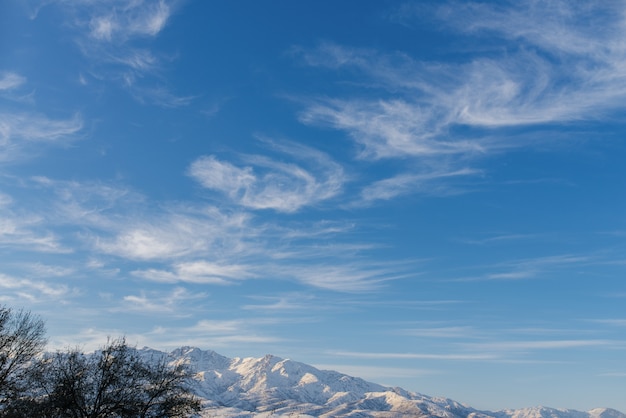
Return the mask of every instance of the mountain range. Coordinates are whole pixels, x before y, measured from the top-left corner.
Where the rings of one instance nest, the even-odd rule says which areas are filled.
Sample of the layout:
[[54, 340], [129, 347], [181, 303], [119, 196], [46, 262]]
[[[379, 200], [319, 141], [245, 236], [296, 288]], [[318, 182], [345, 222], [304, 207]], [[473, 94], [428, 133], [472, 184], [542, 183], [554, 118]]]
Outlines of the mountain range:
[[574, 410], [537, 407], [513, 410], [487, 411], [478, 410], [446, 398], [432, 397], [395, 387], [387, 387], [334, 371], [321, 370], [306, 364], [270, 355], [259, 358], [228, 358], [210, 350], [205, 351], [194, 347], [183, 347], [167, 353], [147, 348], [140, 349], [142, 356], [153, 358], [167, 357], [171, 363], [185, 362], [196, 372], [192, 390], [203, 402], [202, 418], [267, 417], [350, 417], [354, 418], [377, 417], [396, 418], [407, 417], [476, 418], [626, 418], [625, 414], [609, 408], [599, 408], [584, 412]]

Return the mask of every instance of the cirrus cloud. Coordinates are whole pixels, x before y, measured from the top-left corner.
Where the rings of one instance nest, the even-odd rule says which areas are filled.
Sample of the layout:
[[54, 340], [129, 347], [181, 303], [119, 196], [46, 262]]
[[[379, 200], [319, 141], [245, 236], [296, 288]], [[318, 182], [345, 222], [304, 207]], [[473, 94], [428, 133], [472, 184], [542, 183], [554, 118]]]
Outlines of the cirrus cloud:
[[302, 164], [280, 162], [264, 156], [251, 156], [243, 157], [249, 165], [239, 166], [227, 161], [223, 161], [212, 155], [200, 157], [189, 166], [188, 174], [206, 188], [217, 191], [228, 196], [234, 203], [252, 209], [272, 209], [276, 211], [289, 213], [298, 211], [305, 206], [311, 205], [330, 198], [338, 194], [344, 182], [343, 169], [326, 155], [316, 150], [302, 146], [276, 144], [276, 148], [302, 161], [308, 160], [309, 169]]

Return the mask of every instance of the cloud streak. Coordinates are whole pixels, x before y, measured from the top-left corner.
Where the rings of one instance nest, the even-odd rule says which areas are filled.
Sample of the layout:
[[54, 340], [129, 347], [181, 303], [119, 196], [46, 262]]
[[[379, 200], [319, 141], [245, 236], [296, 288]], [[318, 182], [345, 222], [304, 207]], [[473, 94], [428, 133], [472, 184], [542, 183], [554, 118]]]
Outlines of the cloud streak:
[[0, 273], [0, 289], [3, 289], [4, 298], [10, 300], [19, 298], [27, 300], [32, 303], [44, 299], [49, 299], [61, 301], [63, 297], [69, 295], [72, 291], [66, 284], [51, 284], [42, 280], [33, 280], [25, 278], [17, 278]]
[[206, 298], [206, 293], [192, 293], [182, 287], [176, 287], [168, 293], [164, 295], [153, 292], [145, 292], [143, 291], [136, 295], [127, 295], [123, 296], [121, 306], [110, 310], [114, 312], [120, 311], [129, 312], [135, 312], [151, 316], [164, 315], [169, 316], [173, 314], [181, 317], [184, 310], [183, 304], [188, 305], [186, 304]]
[[328, 265], [312, 265], [290, 268], [288, 273], [301, 282], [313, 287], [341, 292], [369, 292], [383, 287], [386, 282], [404, 277], [406, 276], [400, 273], [396, 269], [382, 266], [370, 266], [363, 264], [353, 265], [346, 262], [342, 263], [338, 261]]
[[[349, 223], [335, 222], [275, 222], [258, 219], [245, 211], [221, 209], [208, 205], [183, 203], [154, 205], [144, 196], [124, 186], [95, 182], [58, 181], [43, 176], [23, 180], [16, 186], [37, 192], [28, 202], [2, 194], [0, 212], [4, 216], [0, 224], [0, 246], [22, 247], [24, 251], [38, 252], [74, 253], [78, 257], [86, 257], [85, 268], [90, 268], [94, 260], [108, 260], [93, 265], [98, 274], [119, 276], [120, 269], [104, 269], [105, 265], [120, 259], [134, 263], [127, 273], [143, 281], [173, 285], [184, 283], [196, 285], [226, 285], [254, 279], [269, 279], [295, 283], [306, 287], [345, 293], [368, 292], [385, 287], [388, 282], [408, 277], [406, 264], [363, 262], [363, 257], [377, 247], [363, 243], [356, 245], [345, 242], [354, 229]], [[24, 211], [26, 205], [39, 210]]]
[[[316, 117], [344, 129], [353, 129], [364, 124], [367, 118], [349, 118], [362, 108], [363, 115], [375, 113], [383, 120], [389, 114], [397, 115], [403, 126], [411, 126], [407, 121], [414, 120], [413, 129], [403, 131], [412, 133], [405, 142], [407, 154], [416, 153], [416, 145], [434, 137], [434, 145], [446, 144], [438, 134], [446, 133], [445, 128], [458, 124], [482, 127], [500, 127], [593, 119], [603, 111], [617, 110], [626, 92], [626, 49], [621, 41], [626, 28], [623, 24], [619, 7], [608, 5], [584, 6], [570, 3], [555, 1], [549, 12], [532, 2], [516, 6], [496, 8], [474, 3], [441, 6], [437, 14], [444, 23], [460, 31], [480, 37], [486, 34], [518, 42], [517, 48], [497, 57], [481, 57], [461, 64], [423, 63], [403, 54], [385, 55], [372, 50], [356, 49], [328, 43], [302, 54], [304, 61], [311, 65], [333, 68], [352, 68], [366, 75], [372, 85], [395, 91], [403, 99], [395, 102], [385, 99], [369, 103], [374, 112], [357, 101], [349, 101], [341, 108], [324, 105], [311, 107], [303, 113], [305, 121]], [[395, 137], [405, 137], [389, 129], [384, 137], [389, 139], [387, 149], [397, 142], [390, 141]], [[424, 149], [429, 152], [438, 147], [432, 146]], [[588, 17], [594, 16], [592, 26]]]
[[361, 192], [361, 198], [363, 203], [369, 203], [378, 200], [389, 200], [402, 195], [422, 191], [425, 193], [433, 195], [446, 195], [460, 193], [450, 183], [451, 178], [475, 175], [482, 173], [479, 170], [466, 168], [453, 171], [432, 172], [424, 174], [401, 174], [394, 177], [377, 181], [369, 185], [365, 186]]
[[456, 279], [453, 281], [469, 281], [502, 280], [517, 280], [537, 278], [550, 272], [559, 271], [570, 268], [574, 266], [578, 266], [598, 263], [599, 260], [591, 256], [586, 255], [564, 254], [563, 255], [547, 256], [500, 263], [499, 265], [491, 266], [489, 268], [497, 271], [483, 274], [479, 276], [467, 277]]
[[238, 233], [246, 217], [238, 214], [229, 215], [221, 212], [215, 208], [207, 208], [204, 214], [184, 213], [185, 212], [157, 214], [151, 217], [155, 222], [147, 222], [131, 218], [123, 221], [113, 227], [114, 237], [95, 237], [93, 241], [95, 248], [101, 252], [135, 260], [171, 260], [186, 256], [207, 253], [216, 246], [221, 248], [225, 251], [230, 249], [235, 251], [239, 244]]
[[614, 342], [606, 340], [542, 340], [538, 341], [504, 341], [481, 343], [468, 343], [464, 344], [465, 347], [483, 352], [513, 352], [539, 350], [553, 350], [570, 349], [590, 347], [607, 346], [613, 345]]
[[181, 282], [201, 284], [228, 284], [237, 281], [251, 278], [256, 276], [250, 270], [251, 266], [219, 264], [205, 261], [193, 261], [195, 262], [178, 263], [174, 265], [173, 271], [153, 269], [133, 271], [132, 274], [143, 279], [153, 281], [167, 283], [174, 283]]
[[478, 354], [456, 353], [447, 354], [443, 353], [431, 354], [433, 353], [389, 353], [342, 351], [331, 351], [327, 353], [334, 356], [357, 358], [382, 360], [385, 359], [412, 359], [435, 360], [448, 360], [471, 361], [491, 360], [497, 357], [490, 354]]
[[166, 24], [171, 14], [171, 8], [164, 0], [156, 2], [132, 1], [116, 1], [112, 9], [109, 7], [96, 11], [89, 21], [89, 32], [91, 37], [100, 41], [117, 42], [123, 42], [135, 37], [153, 37], [159, 34]]
[[201, 157], [192, 163], [187, 173], [205, 188], [217, 191], [227, 196], [232, 202], [244, 207], [257, 210], [270, 209], [280, 212], [293, 213], [305, 207], [331, 198], [338, 194], [344, 182], [343, 169], [326, 155], [313, 149], [303, 146], [275, 144], [276, 149], [299, 160], [301, 164], [280, 162], [263, 156], [254, 155], [243, 157], [249, 165], [237, 166], [227, 161], [223, 161], [212, 155]]
[[149, 332], [135, 336], [141, 343], [153, 347], [163, 349], [173, 349], [184, 346], [222, 348], [227, 347], [241, 347], [245, 346], [256, 347], [263, 344], [271, 344], [283, 341], [284, 340], [267, 333], [262, 329], [269, 323], [265, 320], [247, 319], [233, 319], [225, 320], [203, 319], [190, 326], [173, 328], [158, 327]]
[[[162, 0], [157, 1], [135, 0], [115, 0], [104, 2], [74, 2], [61, 0], [54, 2], [66, 12], [70, 18], [69, 23], [77, 32], [76, 43], [93, 68], [89, 71], [97, 79], [113, 81], [127, 89], [134, 98], [140, 102], [170, 108], [188, 106], [195, 97], [177, 95], [164, 83], [160, 74], [163, 66], [163, 56], [158, 56], [146, 44], [157, 37], [168, 24], [174, 11], [174, 2]], [[88, 79], [81, 75], [81, 84], [89, 85]], [[152, 76], [158, 76], [158, 80], [154, 80]]]
[[45, 219], [39, 215], [31, 213], [17, 213], [11, 208], [13, 201], [8, 195], [0, 194], [0, 247], [16, 247], [38, 252], [59, 253], [66, 253], [71, 252], [71, 249], [65, 247], [60, 241], [58, 235], [47, 229], [49, 225], [45, 225]]
[[34, 146], [65, 144], [75, 139], [77, 133], [83, 128], [83, 122], [81, 116], [77, 114], [68, 119], [52, 119], [40, 114], [5, 112], [0, 112], [0, 162], [6, 162], [25, 157], [27, 149], [29, 153], [36, 152]]
[[0, 91], [14, 89], [20, 86], [26, 82], [26, 78], [16, 73], [12, 72], [8, 72], [4, 71], [5, 72], [0, 72]]
[[[623, 41], [626, 31], [621, 3], [590, 4], [582, 2], [545, 2], [508, 3], [497, 7], [480, 3], [459, 3], [438, 6], [428, 10], [447, 26], [465, 34], [469, 42], [487, 37], [498, 46], [454, 63], [420, 60], [402, 52], [388, 53], [325, 42], [312, 49], [294, 48], [293, 53], [309, 66], [328, 69], [350, 76], [352, 82], [342, 95], [335, 93], [306, 100], [299, 117], [301, 123], [344, 131], [358, 146], [357, 156], [366, 160], [409, 158], [418, 161], [419, 172], [407, 171], [367, 187], [363, 190], [363, 202], [390, 199], [404, 194], [437, 191], [436, 183], [431, 190], [425, 178], [450, 173], [452, 177], [471, 176], [477, 173], [471, 166], [479, 159], [513, 148], [532, 145], [531, 134], [511, 136], [514, 128], [530, 128], [560, 123], [592, 122], [619, 114], [626, 96], [626, 48]], [[419, 18], [409, 5], [401, 8], [404, 21]], [[423, 14], [424, 8], [415, 6]]]

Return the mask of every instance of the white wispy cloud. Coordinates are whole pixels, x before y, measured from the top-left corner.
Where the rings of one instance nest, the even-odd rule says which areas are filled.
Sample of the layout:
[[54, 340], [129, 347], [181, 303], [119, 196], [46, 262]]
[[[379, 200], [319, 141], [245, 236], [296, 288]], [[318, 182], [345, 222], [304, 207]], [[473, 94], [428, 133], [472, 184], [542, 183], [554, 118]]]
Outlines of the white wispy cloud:
[[363, 188], [361, 192], [361, 196], [363, 203], [367, 203], [377, 200], [389, 200], [398, 196], [422, 191], [429, 194], [442, 195], [454, 194], [459, 193], [449, 181], [444, 181], [450, 178], [481, 174], [480, 170], [465, 168], [453, 171], [443, 172], [431, 172], [424, 174], [401, 174], [394, 177], [377, 181]]
[[[175, 328], [159, 327], [148, 333], [142, 335], [140, 341], [144, 344], [154, 347], [173, 349], [182, 346], [209, 347], [215, 348], [226, 347], [234, 348], [248, 345], [255, 346], [280, 342], [283, 339], [266, 332], [263, 328], [269, 323], [265, 320], [248, 318], [250, 319], [228, 319], [224, 320], [206, 319], [201, 320], [190, 326]], [[270, 322], [281, 322], [275, 320]]]
[[619, 327], [626, 327], [626, 318], [616, 318], [612, 319], [601, 319], [589, 320], [592, 322], [607, 325]]
[[4, 72], [0, 72], [0, 91], [6, 90], [10, 90], [18, 87], [22, 85], [26, 82], [26, 78], [14, 72], [2, 71]]
[[59, 301], [65, 296], [70, 294], [74, 291], [65, 284], [50, 283], [43, 280], [34, 280], [27, 278], [18, 278], [0, 273], [0, 289], [3, 289], [2, 293], [8, 298], [15, 300], [34, 302], [44, 299], [50, 299]]
[[411, 328], [400, 330], [399, 333], [406, 335], [415, 337], [438, 338], [455, 339], [472, 337], [471, 336], [476, 334], [476, 330], [474, 328], [467, 326], [448, 326], [444, 327], [413, 328]]
[[13, 199], [8, 194], [0, 192], [0, 208], [6, 207], [10, 205], [13, 201]]
[[484, 152], [484, 146], [478, 141], [473, 141], [463, 138], [457, 139], [445, 136], [446, 115], [438, 116], [432, 106], [411, 102], [399, 98], [388, 100], [381, 99], [369, 100], [354, 100], [336, 99], [319, 101], [312, 104], [300, 113], [300, 121], [307, 124], [321, 124], [345, 131], [363, 147], [359, 157], [378, 159], [410, 156], [421, 157], [449, 156], [471, 154], [480, 154]]
[[[365, 359], [388, 360], [398, 359], [402, 360], [411, 359], [447, 361], [478, 361], [501, 362], [522, 362], [541, 363], [545, 361], [539, 358], [527, 358], [527, 356], [539, 351], [547, 351], [572, 350], [588, 348], [602, 348], [621, 347], [620, 342], [600, 339], [563, 339], [561, 340], [529, 340], [507, 341], [498, 340], [482, 342], [466, 342], [453, 344], [457, 351], [449, 352], [426, 353], [404, 352], [369, 352], [334, 350], [326, 353], [334, 356]], [[429, 335], [430, 338], [450, 338], [446, 335]]]
[[226, 213], [210, 206], [201, 211], [183, 208], [152, 214], [148, 216], [138, 217], [134, 215], [128, 215], [124, 218], [115, 220], [115, 224], [102, 234], [93, 237], [92, 242], [98, 251], [134, 260], [173, 260], [183, 257], [211, 254], [214, 249], [218, 254], [231, 255], [244, 250], [246, 241], [255, 235], [255, 227], [250, 225], [249, 236], [240, 233], [248, 222], [247, 215], [238, 213]]
[[26, 249], [37, 252], [62, 253], [70, 253], [72, 250], [61, 244], [58, 236], [52, 233], [43, 234], [21, 227], [16, 227], [16, 224], [11, 225], [4, 219], [0, 224], [0, 246], [14, 246], [18, 248]]
[[626, 372], [605, 372], [607, 373], [602, 373], [598, 376], [607, 377], [611, 377], [626, 378]]
[[190, 175], [200, 181], [203, 186], [211, 189], [215, 189], [227, 192], [231, 191], [236, 194], [240, 189], [244, 189], [257, 180], [252, 171], [252, 167], [239, 168], [227, 162], [218, 161], [214, 156], [207, 156], [196, 160], [191, 166], [189, 172]]
[[[34, 191], [26, 201], [3, 194], [3, 204], [0, 208], [0, 244], [13, 245], [19, 244], [25, 250], [32, 250], [64, 252], [76, 250], [87, 251], [94, 257], [105, 254], [141, 261], [157, 260], [161, 261], [196, 255], [237, 253], [242, 247], [246, 237], [240, 233], [248, 223], [248, 216], [243, 213], [221, 211], [214, 207], [200, 206], [170, 205], [152, 206], [142, 195], [123, 185], [112, 183], [94, 182], [60, 181], [44, 177], [37, 177], [29, 179], [20, 179], [12, 185]], [[254, 235], [255, 228], [250, 225], [248, 229], [249, 236]]]
[[122, 301], [120, 306], [111, 309], [112, 312], [135, 312], [149, 315], [153, 317], [159, 316], [166, 316], [171, 319], [172, 314], [175, 316], [183, 316], [186, 306], [193, 302], [206, 298], [207, 294], [202, 292], [192, 292], [182, 287], [177, 287], [166, 293], [155, 291], [140, 291], [139, 294], [122, 296]]
[[394, 378], [412, 378], [424, 376], [428, 376], [441, 373], [440, 371], [429, 369], [422, 369], [407, 367], [391, 367], [375, 366], [359, 365], [337, 364], [314, 364], [315, 367], [321, 370], [332, 370], [352, 376], [358, 376], [361, 378], [379, 382], [383, 379]]
[[29, 213], [16, 213], [9, 208], [4, 208], [0, 206], [0, 247], [10, 247], [26, 249], [38, 252], [61, 253], [71, 252], [71, 249], [62, 244], [59, 236], [48, 229], [43, 218], [35, 214]]
[[383, 92], [377, 97], [363, 99], [339, 98], [313, 100], [299, 115], [303, 123], [328, 126], [345, 131], [362, 146], [361, 157], [377, 159], [409, 156], [422, 158], [449, 157], [478, 157], [494, 150], [524, 144], [512, 144], [483, 132], [466, 136], [452, 133], [452, 129], [458, 126], [489, 128], [520, 126], [595, 118], [600, 110], [617, 106], [615, 95], [623, 96], [625, 86], [612, 89], [615, 80], [606, 81], [604, 96], [591, 87], [568, 84], [569, 90], [563, 91], [561, 75], [568, 72], [532, 51], [521, 51], [499, 58], [477, 58], [471, 62], [459, 64], [414, 62], [410, 57], [403, 56], [399, 68], [394, 58], [372, 51], [352, 49], [334, 45], [331, 57], [323, 57], [330, 52], [327, 45], [315, 51], [319, 62], [331, 61], [327, 66], [336, 66], [336, 54], [345, 56], [340, 65], [354, 67], [368, 77], [369, 83], [382, 88]]
[[[15, 197], [4, 193], [0, 198], [0, 243], [24, 254], [35, 251], [74, 252], [76, 260], [70, 265], [75, 277], [99, 277], [104, 282], [119, 279], [125, 275], [164, 285], [226, 285], [254, 279], [269, 279], [295, 284], [309, 290], [316, 289], [353, 293], [369, 292], [385, 287], [389, 281], [404, 278], [408, 270], [403, 263], [362, 262], [365, 256], [377, 247], [365, 242], [351, 243], [346, 235], [356, 232], [351, 222], [297, 220], [276, 222], [256, 218], [246, 211], [221, 209], [203, 204], [154, 202], [120, 182], [62, 181], [40, 176], [11, 181], [12, 187], [30, 190], [27, 201], [19, 190]], [[141, 313], [165, 302], [168, 296], [142, 292], [122, 295], [127, 298], [116, 304], [120, 296], [112, 296], [108, 304], [117, 309]], [[312, 306], [310, 301], [288, 297], [263, 305], [247, 305], [246, 310], [269, 312]], [[35, 277], [52, 276], [69, 272], [42, 266], [38, 271], [28, 270]], [[301, 158], [309, 149], [287, 148]], [[128, 271], [118, 263], [124, 259], [132, 263]], [[325, 157], [313, 154], [310, 160], [323, 162]], [[75, 283], [81, 288], [85, 283]]]
[[40, 278], [55, 277], [66, 277], [70, 275], [75, 272], [75, 268], [66, 266], [43, 264], [38, 262], [36, 263], [29, 263], [28, 265], [24, 266], [26, 270], [30, 271], [32, 276]]
[[[548, 3], [538, 2], [508, 3], [502, 5], [462, 2], [427, 7], [415, 6], [416, 10], [438, 17], [444, 26], [464, 33], [468, 40], [457, 62], [423, 61], [401, 52], [385, 53], [371, 49], [357, 48], [326, 42], [313, 49], [295, 48], [293, 53], [308, 65], [337, 71], [337, 75], [349, 74], [351, 82], [341, 90], [349, 92], [307, 100], [299, 116], [302, 123], [345, 131], [359, 146], [358, 157], [371, 160], [405, 158], [417, 159], [423, 171], [416, 173], [408, 169], [389, 179], [364, 189], [364, 197], [389, 199], [400, 195], [428, 190], [428, 183], [413, 182], [414, 176], [425, 175], [424, 166], [434, 174], [445, 172], [473, 175], [471, 167], [480, 159], [514, 147], [532, 146], [531, 135], [513, 136], [508, 128], [539, 126], [556, 123], [599, 120], [612, 117], [621, 112], [626, 95], [626, 48], [623, 42], [626, 31], [622, 2], [591, 4], [584, 2], [553, 1]], [[492, 49], [471, 50], [471, 40], [483, 37], [502, 42]], [[411, 18], [419, 19], [410, 6], [403, 6], [398, 13], [404, 14], [403, 22]]]
[[237, 252], [245, 238], [241, 235], [242, 228], [248, 227], [249, 236], [255, 235], [255, 229], [249, 222], [249, 217], [246, 213], [222, 211], [215, 207], [165, 203], [155, 207], [141, 194], [122, 184], [97, 182], [61, 181], [43, 177], [34, 177], [24, 186], [38, 191], [37, 202], [28, 202], [39, 207], [53, 208], [55, 210], [39, 211], [37, 215], [42, 224], [50, 228], [68, 227], [81, 230], [74, 238], [75, 244], [99, 253], [114, 255], [133, 260], [172, 260], [182, 257], [209, 254], [216, 248], [222, 255], [226, 252]]
[[175, 94], [167, 88], [162, 86], [154, 87], [148, 87], [134, 86], [132, 81], [128, 82], [132, 86], [131, 93], [140, 103], [151, 103], [166, 108], [175, 108], [189, 105], [197, 96], [180, 96]]
[[457, 360], [464, 361], [468, 360], [472, 361], [477, 360], [491, 360], [497, 358], [494, 354], [454, 353], [400, 353], [378, 352], [366, 352], [344, 351], [328, 351], [327, 354], [335, 356], [368, 359], [413, 359], [436, 360]]
[[27, 149], [30, 154], [37, 152], [42, 145], [59, 145], [67, 143], [77, 138], [77, 133], [83, 128], [83, 122], [81, 116], [77, 114], [68, 119], [52, 119], [40, 114], [5, 112], [0, 111], [0, 162], [10, 161], [24, 157]]
[[[494, 7], [478, 2], [458, 2], [442, 5], [434, 12], [439, 20], [463, 32], [474, 33], [482, 31], [496, 33], [509, 39], [523, 39], [546, 50], [563, 52], [569, 54], [589, 54], [594, 57], [603, 56], [614, 48], [623, 48], [623, 45], [613, 45], [617, 41], [615, 37], [622, 28], [624, 15], [621, 1], [592, 4], [582, 1], [553, 0], [549, 2], [539, 2], [509, 3], [502, 7]], [[604, 42], [603, 48], [598, 48], [600, 42]]]
[[[109, 61], [116, 64], [129, 67], [139, 73], [142, 73], [152, 71], [158, 68], [159, 61], [155, 55], [150, 50], [142, 49], [134, 49], [122, 53], [118, 53], [114, 55], [109, 55]], [[136, 74], [131, 72], [124, 75], [124, 80], [128, 86], [132, 86], [136, 81]]]
[[219, 209], [213, 206], [180, 202], [155, 204], [144, 196], [121, 184], [97, 182], [60, 181], [43, 176], [17, 181], [13, 186], [34, 191], [26, 202], [3, 193], [0, 213], [5, 215], [0, 224], [0, 245], [9, 245], [22, 251], [73, 252], [84, 258], [83, 262], [76, 261], [71, 268], [81, 269], [81, 273], [107, 278], [119, 277], [118, 259], [133, 261], [130, 275], [144, 280], [166, 284], [186, 283], [199, 284], [233, 284], [257, 278], [270, 278], [314, 288], [343, 292], [369, 292], [385, 286], [389, 281], [404, 278], [408, 269], [406, 263], [387, 263], [363, 262], [363, 258], [377, 247], [365, 242], [352, 244], [346, 235], [355, 232], [351, 223], [319, 221], [313, 222], [292, 221], [279, 223], [256, 218], [246, 211]]
[[241, 167], [226, 161], [222, 161], [213, 156], [204, 156], [193, 162], [189, 168], [188, 174], [206, 188], [226, 194], [234, 203], [252, 209], [271, 209], [281, 212], [294, 212], [304, 207], [330, 198], [338, 194], [345, 180], [343, 170], [340, 165], [331, 160], [328, 156], [314, 149], [293, 144], [273, 144], [274, 148], [293, 157], [300, 164], [277, 161], [263, 156], [244, 156], [245, 161], [250, 165]]
[[342, 292], [365, 292], [379, 289], [385, 285], [387, 281], [407, 277], [393, 268], [373, 265], [359, 264], [335, 262], [329, 265], [317, 265], [313, 264], [299, 267], [295, 266], [288, 269], [288, 274], [295, 278], [299, 281], [310, 286], [318, 288]]
[[[162, 350], [169, 350], [187, 346], [216, 349], [228, 349], [235, 353], [243, 353], [246, 349], [256, 351], [259, 346], [284, 342], [285, 340], [270, 333], [265, 328], [274, 324], [281, 323], [281, 319], [247, 318], [243, 319], [201, 319], [190, 325], [180, 326], [169, 326], [157, 325], [147, 330], [130, 326], [124, 327], [109, 328], [90, 326], [63, 335], [59, 334], [50, 339], [48, 347], [54, 349], [64, 349], [69, 346], [74, 346], [78, 345], [86, 352], [98, 349], [109, 339], [124, 336], [128, 344]], [[147, 308], [152, 308], [148, 303]]]
[[[193, 283], [225, 285], [232, 284], [245, 280], [270, 277], [274, 279], [301, 283], [306, 286], [320, 289], [351, 293], [370, 292], [385, 286], [387, 282], [407, 277], [401, 267], [374, 263], [359, 263], [355, 261], [355, 254], [346, 258], [339, 254], [333, 254], [331, 248], [324, 252], [327, 256], [322, 260], [297, 253], [287, 256], [280, 256], [277, 263], [274, 251], [282, 252], [280, 248], [267, 249], [262, 246], [255, 246], [237, 254], [233, 253], [228, 256], [241, 260], [244, 256], [245, 263], [228, 264], [223, 257], [221, 261], [198, 260], [189, 262], [174, 263], [169, 269], [153, 268], [134, 270], [132, 274], [145, 280], [166, 283]], [[303, 301], [292, 301], [291, 298], [281, 297], [274, 304], [262, 305], [246, 305], [244, 309], [270, 310], [295, 309], [302, 306]], [[177, 255], [163, 254], [153, 258], [167, 258], [176, 259]], [[267, 248], [277, 244], [268, 244]], [[275, 243], [271, 240], [266, 242]]]
[[[431, 128], [461, 124], [496, 127], [522, 125], [596, 118], [604, 111], [617, 110], [626, 92], [625, 66], [626, 48], [621, 40], [625, 30], [622, 7], [619, 3], [590, 5], [580, 2], [555, 1], [550, 4], [531, 2], [495, 7], [481, 3], [466, 3], [440, 6], [435, 14], [449, 27], [476, 36], [488, 35], [509, 42], [507, 52], [494, 57], [493, 51], [465, 63], [451, 64], [418, 62], [404, 54], [386, 55], [370, 50], [349, 48], [331, 44], [323, 44], [316, 50], [303, 53], [304, 58], [309, 64], [333, 68], [348, 67], [357, 69], [370, 76], [371, 82], [390, 89], [402, 87], [410, 92], [399, 96], [410, 99], [408, 109], [411, 115], [419, 120], [425, 111], [433, 115], [432, 124], [425, 124], [419, 132], [435, 134], [437, 130]], [[549, 59], [543, 53], [552, 54]]]
[[491, 270], [497, 270], [476, 276], [466, 277], [455, 279], [455, 281], [472, 281], [495, 280], [516, 280], [536, 278], [551, 272], [562, 271], [571, 267], [599, 263], [603, 262], [596, 257], [589, 255], [563, 254], [559, 255], [531, 258], [504, 262], [488, 267]]
[[88, 6], [99, 8], [93, 9], [93, 15], [89, 21], [90, 36], [101, 41], [125, 41], [133, 37], [154, 37], [164, 28], [172, 12], [171, 7], [164, 1], [119, 1], [110, 1], [103, 4], [92, 3]]
[[396, 307], [400, 307], [413, 310], [446, 310], [455, 305], [468, 303], [467, 301], [461, 300], [412, 300], [395, 300], [391, 301], [381, 300], [366, 300], [344, 301], [343, 303], [347, 305], [364, 305], [376, 307], [385, 307], [389, 308]]
[[119, 255], [127, 258], [143, 260], [167, 257], [176, 257], [191, 252], [204, 244], [204, 242], [195, 238], [193, 234], [189, 234], [181, 239], [178, 230], [177, 225], [172, 225], [171, 229], [159, 227], [153, 227], [149, 225], [140, 227], [136, 227], [131, 230], [122, 232], [113, 239], [105, 239], [97, 238], [95, 244], [96, 248], [105, 253]]
[[172, 283], [180, 282], [210, 284], [228, 284], [237, 281], [251, 278], [256, 276], [250, 271], [252, 266], [218, 264], [218, 263], [203, 261], [196, 261], [192, 262], [178, 263], [173, 266], [172, 271], [155, 269], [139, 270], [133, 271], [132, 274], [147, 280], [159, 282]]
[[62, 225], [86, 226], [101, 229], [113, 229], [121, 220], [115, 215], [121, 212], [131, 213], [145, 203], [143, 196], [125, 185], [95, 181], [71, 181], [57, 180], [43, 176], [36, 176], [29, 179], [25, 186], [38, 192], [42, 199], [37, 203], [42, 207], [51, 206], [55, 210], [39, 214], [53, 224]]
[[36, 142], [51, 142], [73, 134], [82, 128], [82, 118], [78, 115], [74, 115], [72, 118], [64, 120], [55, 120], [41, 115], [25, 114], [4, 114], [0, 115], [0, 138], [3, 142], [8, 141], [12, 138]]
[[[168, 61], [172, 58], [158, 55], [146, 44], [157, 37], [168, 24], [175, 8], [175, 1], [119, 0], [112, 0], [100, 2], [59, 0], [52, 2], [67, 12], [70, 26], [77, 31], [76, 44], [91, 65], [91, 73], [98, 79], [115, 82], [127, 89], [133, 97], [142, 103], [153, 104], [164, 107], [174, 107], [185, 106], [191, 103], [193, 96], [176, 94], [163, 80], [162, 73], [164, 61]], [[87, 86], [85, 77], [81, 75], [82, 83]]]
[[580, 339], [572, 340], [548, 340], [526, 341], [497, 341], [481, 343], [467, 343], [463, 344], [465, 347], [483, 352], [512, 352], [535, 350], [546, 350], [569, 349], [588, 347], [608, 346], [616, 344], [613, 341], [592, 339], [588, 340]]
[[544, 234], [495, 234], [486, 238], [474, 239], [460, 239], [461, 242], [468, 244], [476, 245], [499, 244], [510, 241], [513, 242], [521, 240], [528, 240], [535, 239], [546, 235]]
[[242, 306], [242, 309], [271, 312], [291, 311], [304, 310], [309, 311], [316, 308], [317, 304], [314, 296], [310, 294], [294, 293], [291, 293], [278, 296], [262, 296], [256, 295], [250, 296], [250, 298], [261, 302], [268, 302], [266, 303], [250, 304]]

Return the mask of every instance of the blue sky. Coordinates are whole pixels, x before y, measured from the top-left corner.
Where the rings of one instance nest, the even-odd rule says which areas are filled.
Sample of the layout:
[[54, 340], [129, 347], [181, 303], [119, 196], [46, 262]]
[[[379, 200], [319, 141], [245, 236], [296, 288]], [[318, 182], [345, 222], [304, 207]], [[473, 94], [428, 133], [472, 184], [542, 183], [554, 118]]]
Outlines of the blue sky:
[[2, 2], [0, 14], [0, 303], [33, 311], [46, 319], [51, 348], [78, 345], [89, 350], [122, 333], [133, 343], [166, 350], [189, 344], [230, 356], [260, 356], [269, 353], [489, 409], [540, 405], [586, 409], [602, 406], [626, 410], [626, 258], [626, 123], [626, 8], [624, 2], [530, 1], [523, 2], [239, 1], [48, 0]]

